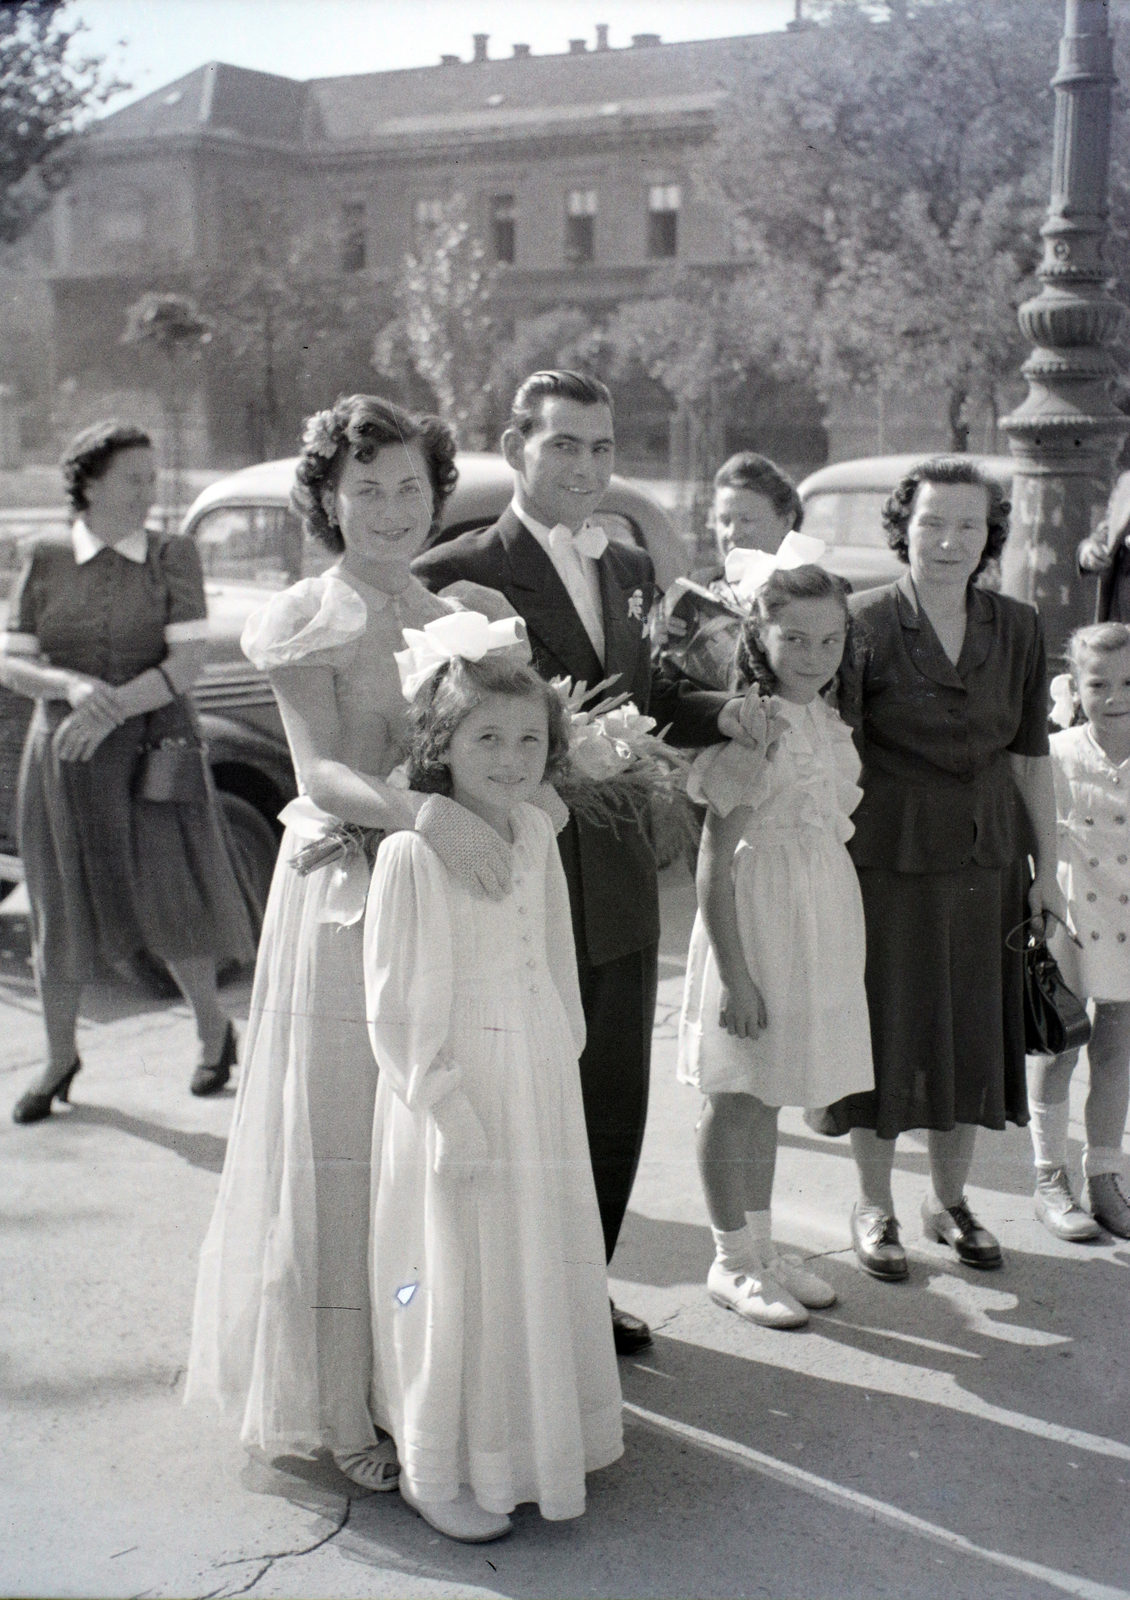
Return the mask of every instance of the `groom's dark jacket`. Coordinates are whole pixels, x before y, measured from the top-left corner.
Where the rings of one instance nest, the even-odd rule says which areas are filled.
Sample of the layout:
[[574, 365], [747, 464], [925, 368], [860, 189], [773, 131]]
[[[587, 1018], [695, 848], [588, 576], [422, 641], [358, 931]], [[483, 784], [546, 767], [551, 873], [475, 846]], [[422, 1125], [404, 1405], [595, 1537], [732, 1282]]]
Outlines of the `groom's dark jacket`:
[[[464, 535], [418, 556], [412, 570], [435, 593], [463, 579], [498, 590], [526, 623], [535, 666], [546, 679], [564, 676], [593, 686], [607, 676], [618, 678], [607, 693], [628, 692], [640, 712], [655, 716], [659, 730], [670, 724], [669, 741], [676, 745], [704, 745], [718, 740], [717, 716], [728, 697], [653, 678], [648, 620], [656, 588], [651, 558], [643, 549], [610, 540], [598, 562], [607, 663], [602, 667], [566, 589], [547, 554], [510, 507], [494, 526]], [[569, 887], [577, 947], [594, 966], [658, 943], [659, 917], [655, 856], [646, 830], [626, 821], [616, 829], [596, 827], [574, 818], [558, 838]]]

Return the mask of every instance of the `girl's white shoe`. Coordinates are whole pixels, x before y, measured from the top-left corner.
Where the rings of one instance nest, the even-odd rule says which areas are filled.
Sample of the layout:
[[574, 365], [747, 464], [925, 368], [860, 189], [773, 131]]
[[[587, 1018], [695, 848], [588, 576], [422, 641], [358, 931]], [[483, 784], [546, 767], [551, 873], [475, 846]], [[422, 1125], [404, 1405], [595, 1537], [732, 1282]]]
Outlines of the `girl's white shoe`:
[[764, 1270], [787, 1290], [801, 1305], [810, 1309], [825, 1309], [833, 1305], [837, 1298], [836, 1292], [830, 1284], [806, 1268], [800, 1257], [773, 1252], [765, 1261]]
[[749, 1265], [728, 1266], [716, 1259], [708, 1272], [707, 1289], [715, 1303], [760, 1326], [782, 1329], [802, 1327], [808, 1322], [808, 1312], [796, 1297], [762, 1267]]
[[402, 1477], [399, 1486], [402, 1499], [437, 1531], [452, 1539], [462, 1542], [489, 1542], [503, 1537], [511, 1531], [512, 1524], [509, 1516], [486, 1511], [478, 1503], [469, 1485], [461, 1485], [455, 1499], [448, 1501], [423, 1501], [416, 1498]]

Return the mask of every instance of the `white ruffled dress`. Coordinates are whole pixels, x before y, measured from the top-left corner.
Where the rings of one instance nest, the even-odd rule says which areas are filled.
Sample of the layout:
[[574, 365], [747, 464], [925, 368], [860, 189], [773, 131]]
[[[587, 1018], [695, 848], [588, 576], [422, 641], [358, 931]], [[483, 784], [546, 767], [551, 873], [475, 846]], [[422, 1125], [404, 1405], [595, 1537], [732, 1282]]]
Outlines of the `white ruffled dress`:
[[696, 757], [689, 785], [691, 797], [725, 815], [739, 804], [753, 809], [732, 862], [737, 915], [745, 961], [764, 998], [769, 1025], [752, 1040], [734, 1038], [718, 1023], [722, 982], [701, 914], [696, 917], [689, 950], [685, 991], [679, 1029], [677, 1077], [705, 1093], [748, 1093], [767, 1105], [818, 1108], [875, 1086], [865, 985], [865, 928], [858, 880], [845, 843], [854, 830], [850, 818], [860, 799], [860, 762], [848, 729], [833, 710], [818, 698], [806, 706], [775, 702], [786, 727], [768, 761], [747, 754], [739, 745], [716, 746]]
[[[356, 1449], [376, 1440], [370, 1407], [372, 1344], [367, 1262], [372, 1118], [378, 1075], [366, 1028], [362, 940], [369, 867], [362, 857], [301, 876], [288, 865], [291, 855], [335, 821], [302, 796], [282, 813], [287, 822], [263, 924], [235, 1109], [216, 1206], [201, 1253], [185, 1401], [211, 1398], [242, 1419], [242, 1440], [268, 1450]], [[456, 607], [415, 583], [394, 599], [335, 568], [273, 596], [247, 623], [242, 646], [255, 665], [268, 672], [284, 667], [324, 674], [332, 689], [342, 733], [341, 760], [358, 772], [384, 778], [407, 754], [407, 712], [394, 659], [404, 625], [419, 627]]]
[[[373, 1045], [380, 1067], [373, 1138], [372, 1286], [378, 1363], [374, 1414], [396, 1439], [404, 1478], [422, 1500], [448, 1500], [469, 1483], [482, 1507], [500, 1513], [534, 1500], [548, 1519], [574, 1518], [585, 1509], [585, 1473], [613, 1462], [622, 1452], [621, 1396], [611, 1328], [603, 1239], [586, 1135], [578, 1063], [585, 1036], [566, 885], [551, 822], [538, 808], [515, 807], [511, 889], [499, 902], [470, 895], [418, 834], [401, 833], [385, 841], [376, 860], [366, 920], [365, 961]], [[429, 1109], [458, 1088], [468, 1097], [487, 1135], [488, 1165], [474, 1176], [434, 1172], [435, 1122]]]

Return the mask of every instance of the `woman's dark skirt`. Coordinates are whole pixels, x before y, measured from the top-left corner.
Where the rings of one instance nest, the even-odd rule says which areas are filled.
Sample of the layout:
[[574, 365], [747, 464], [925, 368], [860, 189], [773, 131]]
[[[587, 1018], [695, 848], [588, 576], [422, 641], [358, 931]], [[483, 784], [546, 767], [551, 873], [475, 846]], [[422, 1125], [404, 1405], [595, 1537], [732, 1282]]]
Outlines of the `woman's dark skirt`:
[[1007, 949], [1004, 937], [1026, 917], [1026, 873], [1019, 863], [999, 870], [972, 865], [952, 873], [905, 874], [869, 867], [858, 868], [867, 931], [866, 981], [876, 1081], [874, 1092], [850, 1096], [829, 1108], [827, 1130], [843, 1133], [854, 1127], [872, 1128], [885, 1140], [916, 1127], [947, 1131], [962, 1123], [1002, 1130], [1008, 1120], [1023, 1126], [1029, 1121], [1025, 1077], [1022, 956]]
[[30, 904], [36, 974], [59, 982], [84, 983], [146, 951], [166, 961], [211, 955], [219, 967], [254, 962], [259, 916], [250, 887], [240, 877], [214, 787], [208, 778], [206, 805], [135, 800], [133, 792], [147, 731], [147, 717], [133, 717], [109, 734], [88, 762], [60, 762], [51, 747], [52, 734], [70, 707], [39, 703], [29, 729], [21, 767], [17, 806], [19, 837]]

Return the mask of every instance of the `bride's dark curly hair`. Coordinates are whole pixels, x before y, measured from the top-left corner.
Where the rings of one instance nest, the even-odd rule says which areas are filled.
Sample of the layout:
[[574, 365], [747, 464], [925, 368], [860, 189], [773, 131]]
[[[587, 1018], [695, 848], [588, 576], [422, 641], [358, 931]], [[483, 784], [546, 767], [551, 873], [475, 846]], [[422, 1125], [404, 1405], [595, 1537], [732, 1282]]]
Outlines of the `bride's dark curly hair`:
[[775, 570], [757, 591], [753, 612], [743, 624], [736, 650], [732, 675], [734, 688], [742, 692], [756, 686], [765, 695], [776, 694], [779, 684], [760, 642], [759, 630], [792, 601], [810, 599], [836, 599], [842, 607], [850, 635], [851, 620], [847, 602], [849, 587], [842, 579], [820, 567], [810, 564], [794, 568]]
[[413, 414], [380, 396], [358, 394], [339, 398], [333, 407], [314, 414], [306, 421], [290, 502], [311, 535], [336, 555], [346, 547], [339, 527], [329, 518], [324, 502], [336, 487], [348, 456], [364, 463], [371, 461], [378, 450], [391, 444], [419, 444], [433, 493], [433, 518], [430, 532], [438, 528], [444, 504], [456, 485], [458, 474], [455, 464], [456, 445], [452, 430], [437, 416]]

